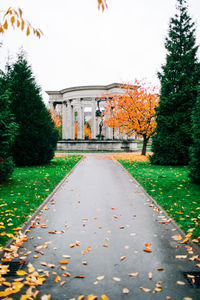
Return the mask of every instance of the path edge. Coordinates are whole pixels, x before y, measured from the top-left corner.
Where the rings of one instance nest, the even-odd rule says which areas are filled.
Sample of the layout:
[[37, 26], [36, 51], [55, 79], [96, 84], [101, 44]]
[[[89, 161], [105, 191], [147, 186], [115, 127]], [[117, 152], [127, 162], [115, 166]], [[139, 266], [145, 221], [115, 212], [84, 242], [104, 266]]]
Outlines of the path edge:
[[[175, 221], [172, 217], [170, 217], [164, 209], [157, 203], [155, 199], [151, 197], [138, 181], [134, 178], [118, 160], [113, 157], [112, 156], [113, 161], [120, 167], [121, 167], [122, 170], [126, 172], [129, 177], [130, 178], [131, 178], [134, 183], [137, 184], [138, 188], [142, 191], [153, 204], [158, 207], [160, 211], [162, 211], [165, 216], [171, 220], [171, 222], [177, 230], [182, 236], [185, 236], [186, 234], [184, 232]], [[188, 245], [192, 247], [195, 251], [196, 252], [200, 254], [200, 247], [193, 243], [191, 239], [189, 239]]]
[[[54, 189], [40, 205], [31, 217], [23, 224], [22, 228], [21, 233], [24, 233], [29, 227], [30, 229], [31, 223], [32, 223], [43, 208], [43, 207], [47, 205], [47, 204], [50, 200], [55, 194], [67, 179], [74, 171], [77, 166], [84, 160], [86, 156], [82, 156], [82, 157], [70, 171], [58, 184]], [[5, 246], [2, 247], [4, 248], [9, 248], [13, 242], [14, 241], [13, 238], [9, 240], [8, 241]], [[3, 256], [4, 252], [4, 250], [3, 249], [1, 252], [0, 250], [0, 261]]]

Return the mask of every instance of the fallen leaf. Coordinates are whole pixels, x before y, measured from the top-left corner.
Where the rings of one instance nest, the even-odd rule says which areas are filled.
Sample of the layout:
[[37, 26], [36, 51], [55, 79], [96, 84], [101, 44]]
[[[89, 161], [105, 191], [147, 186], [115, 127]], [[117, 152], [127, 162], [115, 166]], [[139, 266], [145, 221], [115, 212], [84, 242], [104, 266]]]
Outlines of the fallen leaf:
[[97, 298], [98, 297], [92, 294], [90, 295], [88, 295], [88, 300], [96, 300]]
[[86, 277], [83, 275], [78, 275], [73, 278], [78, 278], [82, 279]]
[[108, 244], [104, 244], [103, 247], [108, 247]]
[[175, 282], [179, 285], [185, 285], [185, 282], [181, 281], [177, 281]]
[[18, 273], [16, 274], [20, 276], [27, 275], [27, 272], [23, 270], [19, 270], [15, 273]]
[[152, 273], [150, 271], [148, 274], [148, 277], [151, 281], [152, 277]]
[[47, 266], [47, 263], [45, 262], [41, 262], [39, 263], [43, 266]]
[[113, 277], [112, 279], [117, 282], [120, 282], [121, 280], [121, 279], [117, 277]]
[[105, 295], [101, 295], [101, 300], [109, 300], [109, 298], [104, 294]]
[[159, 271], [163, 271], [164, 269], [165, 268], [160, 268], [162, 267], [156, 269]]
[[41, 300], [51, 300], [51, 295], [50, 294], [48, 295], [43, 295], [41, 298]]
[[146, 248], [142, 250], [145, 252], [149, 252], [149, 253], [153, 251], [149, 248]]
[[140, 289], [147, 293], [150, 293], [152, 290], [148, 288], [140, 287]]
[[72, 257], [68, 255], [63, 255], [61, 256], [67, 259], [70, 259]]
[[182, 240], [182, 236], [180, 234], [172, 236], [173, 239], [177, 241]]
[[126, 257], [127, 256], [122, 256], [121, 258], [120, 256], [120, 261], [123, 261]]
[[128, 275], [131, 277], [137, 277], [139, 274], [139, 272], [134, 272], [136, 273], [129, 273]]
[[62, 281], [60, 284], [61, 288], [66, 282], [66, 281]]
[[71, 275], [71, 274], [67, 272], [61, 275], [65, 277], [70, 277]]
[[95, 279], [99, 281], [104, 279], [105, 276], [99, 276]]
[[196, 267], [200, 268], [200, 264], [196, 264]]
[[123, 294], [129, 294], [130, 293], [129, 289], [125, 288], [123, 288]]
[[66, 260], [62, 260], [61, 259], [60, 264], [68, 264], [68, 261]]
[[84, 295], [80, 295], [78, 298], [78, 300], [82, 300], [86, 298], [85, 297]]
[[59, 281], [61, 281], [61, 277], [58, 275], [57, 275], [54, 281], [57, 283]]
[[74, 245], [76, 244], [72, 243], [70, 244], [70, 248], [72, 248], [76, 246]]
[[87, 261], [82, 261], [82, 262], [83, 265], [87, 265], [88, 264]]
[[182, 242], [179, 243], [184, 244], [185, 244], [189, 242], [189, 238], [185, 238]]
[[187, 255], [176, 255], [175, 257], [178, 259], [183, 259], [187, 258]]

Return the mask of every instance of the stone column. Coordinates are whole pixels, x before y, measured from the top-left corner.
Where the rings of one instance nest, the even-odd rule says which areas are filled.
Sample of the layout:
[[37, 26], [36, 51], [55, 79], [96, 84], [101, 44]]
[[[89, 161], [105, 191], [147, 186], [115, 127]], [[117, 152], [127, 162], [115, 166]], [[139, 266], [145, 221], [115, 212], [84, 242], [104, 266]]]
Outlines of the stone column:
[[113, 128], [106, 126], [106, 139], [110, 139], [108, 140], [113, 139]]
[[69, 99], [67, 102], [67, 108], [66, 113], [67, 117], [66, 126], [66, 133], [67, 139], [71, 139], [72, 137], [72, 111], [71, 102]]
[[64, 101], [62, 105], [62, 139], [67, 139], [67, 123], [66, 125], [67, 117], [67, 112], [66, 101]]
[[71, 127], [72, 125], [71, 135], [71, 139], [75, 140], [75, 119], [74, 112], [75, 114], [74, 110], [74, 106], [71, 107], [72, 118], [72, 122], [70, 123], [72, 123]]
[[80, 139], [84, 139], [84, 111], [82, 105], [81, 100], [79, 100], [78, 113], [78, 134], [77, 138]]
[[91, 131], [92, 139], [96, 139], [97, 132], [96, 131], [96, 100], [94, 99], [92, 99], [92, 111], [91, 126]]

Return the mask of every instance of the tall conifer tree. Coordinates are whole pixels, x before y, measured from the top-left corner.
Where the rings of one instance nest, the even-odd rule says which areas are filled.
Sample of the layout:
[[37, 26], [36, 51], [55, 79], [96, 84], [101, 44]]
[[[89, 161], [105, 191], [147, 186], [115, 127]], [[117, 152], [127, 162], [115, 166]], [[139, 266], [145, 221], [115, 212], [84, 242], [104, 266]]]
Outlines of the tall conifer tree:
[[54, 122], [52, 121], [51, 117], [42, 100], [40, 93], [40, 89], [37, 85], [31, 69], [23, 53], [21, 53], [18, 57], [17, 61], [12, 65], [8, 67], [6, 78], [6, 81], [10, 92], [11, 106], [11, 110], [15, 117], [15, 119], [19, 126], [18, 133], [15, 139], [15, 144], [13, 148], [13, 158], [17, 165], [35, 165], [46, 164], [53, 158], [58, 138], [58, 133], [54, 126]]
[[173, 18], [171, 18], [169, 28], [169, 36], [166, 38], [165, 47], [167, 51], [166, 63], [162, 67], [162, 71], [158, 74], [161, 84], [160, 102], [157, 111], [157, 127], [155, 136], [153, 138], [152, 148], [153, 154], [150, 161], [155, 164], [168, 165], [177, 165], [188, 164], [189, 158], [189, 148], [192, 142], [192, 123], [191, 119], [192, 113], [192, 109], [195, 105], [197, 94], [197, 86], [200, 79], [200, 71], [199, 64], [197, 60], [197, 54], [198, 46], [196, 46], [195, 32], [195, 28], [190, 16], [189, 17], [186, 0], [177, 0], [177, 12]]
[[189, 171], [189, 176], [194, 183], [200, 184], [200, 86], [198, 89], [198, 95], [197, 99], [196, 104], [194, 107], [192, 116], [193, 126], [193, 144], [190, 149], [190, 156], [191, 160], [190, 161], [189, 167], [190, 173]]

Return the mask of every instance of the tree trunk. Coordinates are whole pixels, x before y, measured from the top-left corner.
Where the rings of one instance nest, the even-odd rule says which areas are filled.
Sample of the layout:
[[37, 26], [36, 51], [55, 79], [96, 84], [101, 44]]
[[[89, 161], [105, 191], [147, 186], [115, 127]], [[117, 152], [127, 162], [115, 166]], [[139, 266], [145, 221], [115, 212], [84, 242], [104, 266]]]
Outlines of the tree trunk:
[[142, 151], [141, 155], [146, 155], [146, 151], [147, 145], [149, 138], [146, 137], [146, 135], [143, 135], [143, 144]]

